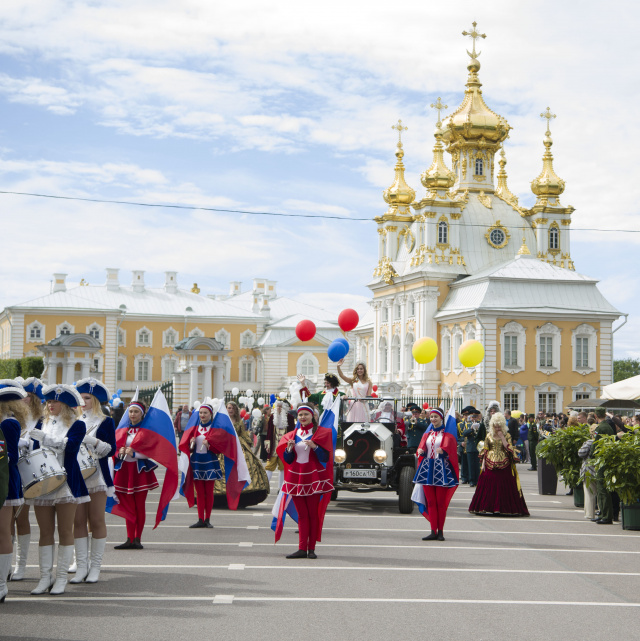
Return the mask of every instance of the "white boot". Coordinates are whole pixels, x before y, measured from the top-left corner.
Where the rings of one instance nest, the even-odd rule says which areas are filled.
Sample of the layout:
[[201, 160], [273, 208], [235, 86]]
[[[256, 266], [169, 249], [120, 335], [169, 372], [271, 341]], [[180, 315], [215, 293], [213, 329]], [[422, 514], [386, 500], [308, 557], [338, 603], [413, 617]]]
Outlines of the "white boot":
[[39, 558], [40, 580], [35, 589], [31, 591], [31, 595], [39, 595], [47, 593], [53, 582], [53, 545], [49, 545], [47, 546], [41, 546], [38, 548], [39, 554]]
[[7, 594], [8, 594], [7, 577], [11, 569], [13, 553], [6, 554], [0, 554], [0, 603], [3, 603]]
[[101, 539], [92, 538], [91, 543], [91, 548], [90, 569], [86, 579], [86, 583], [97, 583], [100, 573], [102, 560], [106, 542], [106, 537]]
[[266, 472], [269, 483], [270, 482], [273, 474], [273, 472], [269, 470], [266, 471]]
[[81, 583], [86, 577], [88, 573], [88, 537], [75, 538], [75, 556], [77, 564], [76, 573], [75, 577], [69, 581], [71, 584]]
[[26, 568], [27, 559], [31, 536], [31, 533], [22, 535], [18, 535], [17, 540], [16, 563], [14, 571], [11, 578], [12, 581], [19, 581], [24, 579]]
[[68, 572], [71, 573], [75, 573], [77, 572], [77, 568], [76, 555], [74, 551], [74, 554], [71, 566], [69, 568]]
[[60, 595], [64, 593], [67, 582], [68, 574], [68, 570], [73, 558], [74, 549], [74, 545], [64, 546], [59, 545], [58, 550], [56, 574], [56, 578], [50, 593], [52, 595]]
[[284, 483], [284, 472], [282, 469], [279, 474], [279, 490], [283, 488], [282, 487]]

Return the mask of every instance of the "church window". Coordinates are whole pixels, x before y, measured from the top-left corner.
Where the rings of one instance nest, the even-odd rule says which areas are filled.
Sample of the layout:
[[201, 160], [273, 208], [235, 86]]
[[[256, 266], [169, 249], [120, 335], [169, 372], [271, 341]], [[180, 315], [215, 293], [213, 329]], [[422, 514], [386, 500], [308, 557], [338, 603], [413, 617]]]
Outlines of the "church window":
[[559, 239], [559, 229], [553, 225], [549, 230], [549, 250], [558, 250], [560, 246]]
[[505, 239], [504, 232], [500, 229], [493, 229], [490, 235], [491, 242], [495, 245], [498, 246], [503, 244]]
[[395, 335], [392, 341], [392, 372], [395, 373], [401, 372], [400, 371], [401, 349], [400, 342], [398, 335]]
[[576, 368], [589, 368], [589, 337], [576, 337]]
[[540, 367], [553, 367], [553, 337], [547, 336], [548, 337], [540, 336]]
[[388, 315], [389, 315], [387, 306], [386, 308], [385, 306], [382, 311], [382, 322], [388, 322]]
[[440, 221], [438, 225], [438, 244], [448, 244], [448, 224], [444, 221]]
[[387, 342], [385, 338], [381, 338], [379, 344], [380, 366], [380, 373], [388, 373], [388, 359]]
[[557, 397], [556, 393], [538, 393], [538, 411], [545, 413], [552, 413], [556, 412]]
[[475, 160], [475, 175], [480, 176], [484, 175], [483, 166], [483, 161], [480, 157]]
[[410, 301], [409, 304], [409, 315], [410, 317], [414, 317], [415, 315], [415, 303], [414, 301]]
[[504, 337], [504, 367], [518, 367], [518, 355], [517, 350], [518, 346], [517, 344], [518, 340], [518, 336], [508, 336], [508, 335]]

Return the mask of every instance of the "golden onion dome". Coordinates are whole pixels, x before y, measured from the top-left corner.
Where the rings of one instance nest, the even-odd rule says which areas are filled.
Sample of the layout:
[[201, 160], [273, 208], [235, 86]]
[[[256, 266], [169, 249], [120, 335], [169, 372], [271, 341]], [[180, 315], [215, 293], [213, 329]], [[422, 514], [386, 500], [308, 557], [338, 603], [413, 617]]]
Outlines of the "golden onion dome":
[[480, 63], [476, 58], [472, 58], [467, 67], [469, 74], [463, 101], [456, 111], [446, 118], [443, 123], [444, 132], [443, 139], [449, 146], [456, 143], [476, 143], [482, 141], [498, 144], [505, 140], [511, 128], [506, 119], [489, 109], [482, 96], [481, 85], [477, 75], [480, 68]]
[[444, 159], [444, 147], [442, 143], [443, 131], [440, 126], [439, 121], [434, 134], [436, 139], [436, 143], [433, 150], [433, 160], [432, 164], [426, 171], [421, 174], [421, 182], [428, 190], [441, 189], [450, 189], [453, 185], [455, 181], [455, 175], [446, 165]]
[[408, 129], [402, 126], [402, 121], [398, 120], [398, 125], [394, 125], [392, 128], [398, 130], [399, 136], [395, 154], [397, 159], [395, 167], [395, 179], [391, 186], [383, 192], [383, 198], [392, 208], [396, 208], [400, 206], [406, 207], [415, 201], [415, 192], [406, 182], [404, 175], [405, 168], [402, 160], [404, 153], [402, 143], [400, 138], [402, 130]]
[[549, 126], [550, 119], [557, 117], [551, 113], [548, 106], [547, 110], [540, 116], [547, 119], [547, 129], [543, 143], [545, 147], [545, 151], [543, 155], [543, 167], [541, 173], [532, 181], [531, 186], [533, 193], [540, 197], [556, 197], [563, 193], [565, 186], [565, 182], [560, 178], [556, 174], [553, 167], [553, 156], [551, 152], [551, 147], [553, 143]]

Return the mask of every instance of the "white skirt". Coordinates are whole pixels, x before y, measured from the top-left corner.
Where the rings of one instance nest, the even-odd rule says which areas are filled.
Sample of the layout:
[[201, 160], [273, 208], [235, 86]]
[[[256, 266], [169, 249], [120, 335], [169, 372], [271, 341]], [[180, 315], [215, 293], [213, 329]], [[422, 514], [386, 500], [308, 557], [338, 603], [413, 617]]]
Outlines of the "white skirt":
[[97, 467], [96, 472], [84, 480], [89, 493], [90, 494], [101, 492], [105, 492], [109, 498], [115, 496], [115, 490], [114, 486], [107, 486], [103, 476], [101, 468], [97, 459], [96, 458]]
[[77, 498], [73, 496], [67, 483], [65, 481], [57, 490], [41, 496], [26, 500], [26, 505], [43, 506], [53, 506], [58, 504], [71, 503], [81, 504], [80, 503], [90, 502], [90, 496], [85, 496]]

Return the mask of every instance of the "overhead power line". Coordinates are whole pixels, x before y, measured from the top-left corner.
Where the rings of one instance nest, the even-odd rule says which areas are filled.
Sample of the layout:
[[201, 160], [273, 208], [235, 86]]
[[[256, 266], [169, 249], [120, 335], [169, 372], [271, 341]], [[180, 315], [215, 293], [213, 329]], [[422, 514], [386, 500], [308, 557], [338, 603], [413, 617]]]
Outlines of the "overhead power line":
[[[242, 210], [234, 209], [209, 207], [197, 205], [149, 203], [144, 202], [91, 198], [22, 192], [0, 190], [0, 194], [13, 195], [61, 200], [75, 201], [106, 204], [114, 204], [141, 207], [186, 210], [194, 210], [209, 211], [219, 213], [231, 213], [256, 216], [269, 216], [299, 218], [316, 219], [339, 220], [347, 222], [356, 221], [373, 222], [373, 217], [353, 217], [322, 214], [309, 214]], [[640, 233], [640, 229], [598, 228], [584, 228], [572, 227], [570, 231], [610, 232], [629, 233]], [[486, 224], [464, 223], [468, 227], [478, 227], [487, 228]]]

